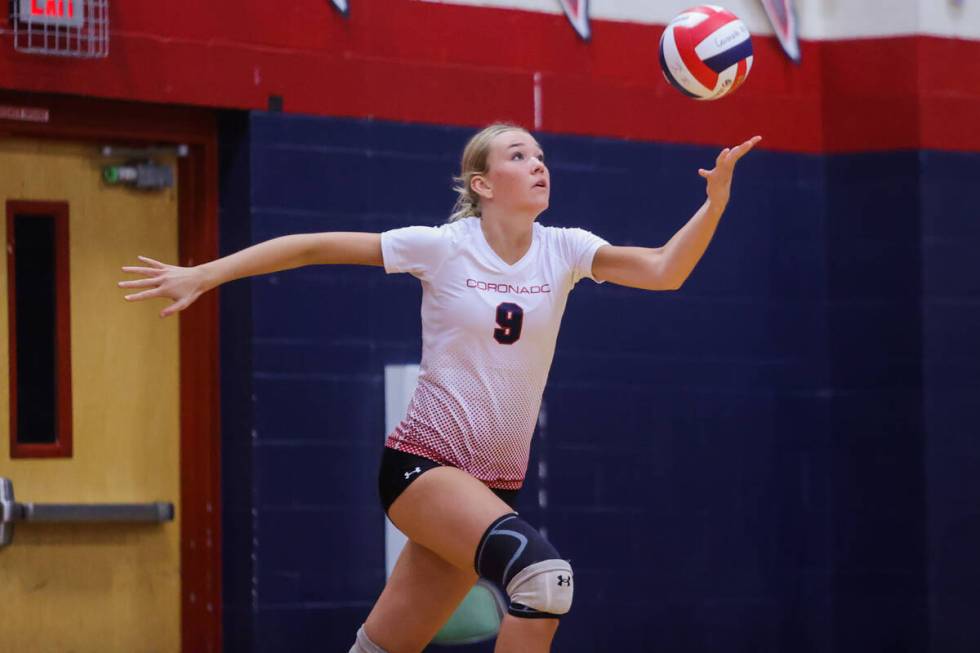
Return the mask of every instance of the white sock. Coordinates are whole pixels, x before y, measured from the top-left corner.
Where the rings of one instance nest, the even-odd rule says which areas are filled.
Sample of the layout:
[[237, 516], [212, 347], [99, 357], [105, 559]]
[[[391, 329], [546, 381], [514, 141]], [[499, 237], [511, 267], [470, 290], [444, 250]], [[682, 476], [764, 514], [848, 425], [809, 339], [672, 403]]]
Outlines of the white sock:
[[362, 625], [357, 632], [355, 643], [348, 653], [385, 653], [387, 652], [369, 639]]

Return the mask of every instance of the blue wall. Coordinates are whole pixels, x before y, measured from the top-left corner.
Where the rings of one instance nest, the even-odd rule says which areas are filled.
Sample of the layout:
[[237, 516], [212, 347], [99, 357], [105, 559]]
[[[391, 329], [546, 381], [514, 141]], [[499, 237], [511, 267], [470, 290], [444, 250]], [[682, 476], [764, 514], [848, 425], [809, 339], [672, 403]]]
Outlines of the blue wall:
[[980, 651], [980, 526], [980, 339], [980, 261], [980, 213], [977, 209], [976, 189], [980, 174], [980, 154], [944, 154], [929, 152], [921, 156], [923, 222], [923, 335], [924, 413], [928, 436], [925, 453], [927, 485], [927, 543], [931, 650], [936, 653]]
[[[980, 476], [975, 446], [978, 363], [975, 252], [980, 230], [961, 196], [968, 179], [977, 179], [980, 156], [915, 153], [821, 157], [756, 151], [739, 166], [732, 203], [704, 260], [679, 293], [651, 293], [582, 281], [568, 304], [521, 509], [576, 566], [577, 592], [573, 613], [563, 621], [553, 649], [564, 652], [634, 650], [847, 652], [976, 650], [980, 637], [976, 550], [980, 550]], [[222, 289], [225, 636], [228, 651], [345, 650], [384, 583], [383, 521], [374, 479], [384, 434], [383, 365], [419, 360], [419, 284], [412, 277], [350, 267], [318, 267], [236, 282]], [[327, 230], [379, 231], [403, 225], [442, 223], [454, 198], [449, 183], [470, 130], [267, 114], [229, 114], [224, 121], [222, 152], [222, 249], [226, 252], [285, 233]], [[714, 160], [712, 149], [543, 135], [556, 189], [544, 223], [587, 227], [617, 244], [660, 245], [698, 208], [705, 190], [696, 170]], [[536, 508], [537, 488], [548, 490], [548, 508]], [[538, 478], [539, 460], [547, 462], [547, 478]], [[488, 644], [457, 651], [490, 651]]]
[[[224, 651], [250, 651], [254, 630], [252, 585], [254, 570], [252, 557], [253, 525], [253, 444], [251, 436], [254, 420], [252, 396], [252, 313], [251, 290], [255, 280], [243, 280], [220, 288], [220, 352], [222, 444], [222, 574], [223, 594], [222, 607]], [[227, 113], [220, 122], [220, 196], [219, 217], [221, 254], [225, 255], [246, 247], [253, 243], [250, 207], [251, 187], [251, 145], [249, 141], [249, 117], [241, 113]]]

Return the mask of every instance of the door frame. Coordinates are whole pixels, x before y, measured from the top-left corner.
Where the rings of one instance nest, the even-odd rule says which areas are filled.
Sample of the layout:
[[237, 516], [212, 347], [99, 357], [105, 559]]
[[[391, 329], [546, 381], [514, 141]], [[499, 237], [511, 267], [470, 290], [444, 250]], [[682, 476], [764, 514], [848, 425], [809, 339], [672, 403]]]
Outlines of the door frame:
[[[218, 293], [207, 293], [181, 314], [179, 332], [180, 368], [180, 461], [181, 645], [183, 651], [218, 653], [222, 650], [220, 447]], [[8, 119], [18, 111], [6, 111], [0, 114], [0, 136], [63, 140], [101, 144], [144, 146], [167, 144], [187, 144], [189, 155], [178, 158], [178, 264], [189, 266], [218, 257], [218, 193], [217, 116], [213, 110], [0, 90], [0, 106], [27, 109], [24, 120]]]

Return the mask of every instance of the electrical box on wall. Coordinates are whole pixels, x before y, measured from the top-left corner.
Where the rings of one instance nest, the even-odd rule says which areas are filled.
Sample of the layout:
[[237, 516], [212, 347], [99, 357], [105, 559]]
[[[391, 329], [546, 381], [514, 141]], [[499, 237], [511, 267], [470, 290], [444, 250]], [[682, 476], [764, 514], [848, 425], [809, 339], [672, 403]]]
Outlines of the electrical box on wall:
[[11, 4], [11, 22], [13, 29], [15, 50], [28, 53], [81, 58], [104, 58], [108, 56], [109, 21], [108, 8], [109, 0], [14, 0]]

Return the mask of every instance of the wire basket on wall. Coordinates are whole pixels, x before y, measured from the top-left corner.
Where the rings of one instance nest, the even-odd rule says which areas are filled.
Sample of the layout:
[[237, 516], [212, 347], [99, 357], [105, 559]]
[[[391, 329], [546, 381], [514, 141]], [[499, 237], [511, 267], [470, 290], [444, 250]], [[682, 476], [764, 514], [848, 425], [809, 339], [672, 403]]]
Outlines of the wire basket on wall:
[[108, 0], [11, 0], [11, 19], [15, 50], [30, 53], [80, 58], [106, 58], [109, 53], [109, 25]]

